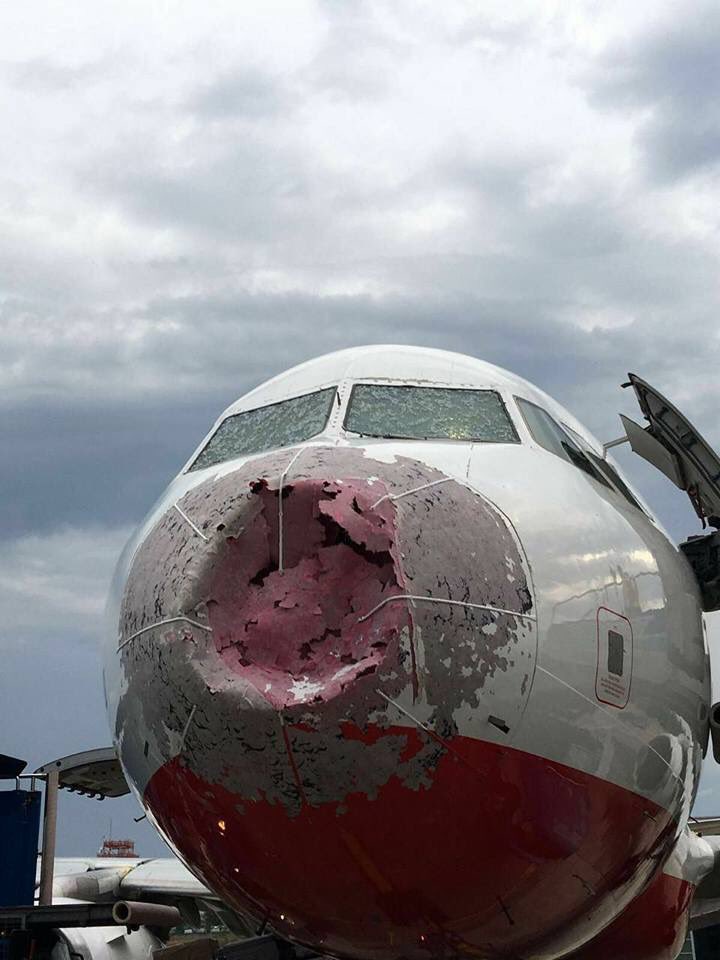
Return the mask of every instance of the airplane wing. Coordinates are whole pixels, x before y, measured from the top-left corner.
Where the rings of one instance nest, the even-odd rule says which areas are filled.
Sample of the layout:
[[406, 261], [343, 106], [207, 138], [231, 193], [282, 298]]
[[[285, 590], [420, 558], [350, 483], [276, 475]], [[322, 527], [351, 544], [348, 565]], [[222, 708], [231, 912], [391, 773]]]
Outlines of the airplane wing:
[[207, 899], [217, 899], [215, 894], [192, 874], [182, 862], [174, 858], [158, 858], [144, 861], [131, 869], [124, 875], [120, 883], [121, 895], [134, 899], [151, 899], [155, 901], [162, 897], [187, 897]]
[[215, 894], [199, 880], [176, 858], [131, 859], [127, 858], [98, 857], [94, 858], [58, 858], [55, 862], [53, 893], [57, 896], [94, 901], [104, 900], [113, 897], [160, 902], [158, 898], [179, 898], [183, 897], [217, 899]]
[[218, 896], [190, 872], [181, 861], [173, 857], [132, 860], [116, 858], [66, 858], [57, 860], [53, 888], [53, 899], [64, 898], [89, 902], [106, 902], [116, 900], [153, 903], [177, 907], [184, 921], [190, 926], [198, 929], [201, 925], [201, 909], [214, 914], [234, 933], [245, 936], [255, 933], [251, 921], [230, 910]]

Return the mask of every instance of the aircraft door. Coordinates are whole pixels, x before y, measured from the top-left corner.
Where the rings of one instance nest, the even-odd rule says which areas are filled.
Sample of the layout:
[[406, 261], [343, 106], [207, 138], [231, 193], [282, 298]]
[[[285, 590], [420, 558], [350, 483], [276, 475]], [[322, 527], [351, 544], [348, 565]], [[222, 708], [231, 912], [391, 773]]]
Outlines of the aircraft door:
[[[720, 527], [720, 457], [684, 415], [666, 398], [642, 379], [629, 373], [629, 382], [624, 386], [632, 386], [648, 424], [645, 428], [626, 417], [621, 416], [628, 440], [634, 452], [641, 456], [662, 472], [679, 488], [686, 492], [703, 526]], [[714, 532], [704, 536], [690, 538], [680, 545], [692, 567], [702, 594], [704, 610], [708, 612], [720, 609], [720, 534]]]

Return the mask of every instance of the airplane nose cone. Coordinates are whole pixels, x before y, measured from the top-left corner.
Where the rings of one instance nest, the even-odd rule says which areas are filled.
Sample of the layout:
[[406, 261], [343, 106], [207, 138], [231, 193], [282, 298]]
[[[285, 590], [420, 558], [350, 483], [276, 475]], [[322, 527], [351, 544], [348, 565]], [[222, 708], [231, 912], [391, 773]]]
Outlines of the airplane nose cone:
[[227, 536], [225, 550], [215, 563], [207, 587], [207, 613], [217, 651], [228, 668], [252, 686], [276, 710], [330, 701], [360, 678], [375, 673], [404, 628], [409, 631], [410, 619], [406, 601], [388, 602], [403, 593], [395, 536], [395, 510], [385, 485], [378, 481], [307, 478], [274, 485], [263, 479], [249, 483], [250, 492], [238, 521], [240, 528], [235, 536]]
[[513, 839], [497, 831], [498, 815], [527, 797], [529, 812], [537, 808], [526, 770], [506, 755], [529, 695], [536, 654], [536, 629], [528, 565], [508, 518], [476, 491], [421, 462], [399, 456], [383, 462], [368, 450], [311, 447], [267, 455], [193, 487], [156, 523], [134, 557], [124, 596], [118, 652], [125, 684], [115, 730], [124, 764], [166, 836], [228, 904], [257, 915], [300, 942], [322, 943], [329, 954], [386, 958], [427, 956], [429, 940], [442, 934], [445, 950], [462, 941], [507, 943], [512, 929], [497, 902], [496, 891], [519, 891], [509, 906], [523, 910], [521, 878], [535, 861], [512, 851]]

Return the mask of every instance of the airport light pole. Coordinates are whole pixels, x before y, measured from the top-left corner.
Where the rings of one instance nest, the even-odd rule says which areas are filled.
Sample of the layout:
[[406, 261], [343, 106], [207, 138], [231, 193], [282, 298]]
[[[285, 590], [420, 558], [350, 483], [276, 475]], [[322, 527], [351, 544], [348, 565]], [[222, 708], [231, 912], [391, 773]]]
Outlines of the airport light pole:
[[59, 775], [57, 770], [50, 770], [45, 776], [45, 798], [43, 816], [43, 823], [41, 869], [39, 893], [39, 905], [48, 905], [52, 903], [52, 891], [53, 885], [57, 819], [57, 805], [59, 782]]

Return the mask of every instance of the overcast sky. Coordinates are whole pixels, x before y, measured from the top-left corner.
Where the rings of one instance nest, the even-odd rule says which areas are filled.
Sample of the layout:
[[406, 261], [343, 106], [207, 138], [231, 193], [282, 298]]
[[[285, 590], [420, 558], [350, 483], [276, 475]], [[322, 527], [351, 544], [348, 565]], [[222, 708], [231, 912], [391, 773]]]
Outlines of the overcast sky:
[[[680, 405], [713, 444], [720, 447], [718, 367], [720, 299], [720, 9], [716, 4], [553, 2], [229, 2], [29, 0], [0, 10], [0, 528], [0, 750], [25, 756], [33, 766], [57, 755], [110, 742], [100, 686], [99, 625], [108, 579], [124, 539], [224, 406], [266, 377], [321, 352], [365, 342], [408, 342], [463, 351], [516, 370], [565, 402], [603, 440], [619, 435], [618, 410], [637, 416], [632, 397], [619, 387], [629, 369], [650, 380]], [[135, 836], [144, 854], [163, 851], [147, 825], [134, 826], [132, 802], [99, 803], [66, 799], [62, 806], [60, 853], [93, 853], [113, 817], [113, 833]], [[699, 529], [681, 495], [622, 451], [620, 457], [677, 540]], [[706, 779], [700, 810], [720, 814], [719, 771]]]

